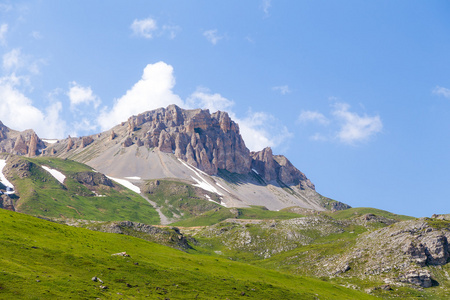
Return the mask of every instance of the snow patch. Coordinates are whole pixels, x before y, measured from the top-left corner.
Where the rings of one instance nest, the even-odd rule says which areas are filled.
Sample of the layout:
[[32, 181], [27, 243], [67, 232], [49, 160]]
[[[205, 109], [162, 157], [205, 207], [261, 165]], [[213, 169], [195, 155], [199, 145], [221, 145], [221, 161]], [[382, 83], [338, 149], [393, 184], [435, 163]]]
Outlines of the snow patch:
[[131, 190], [136, 193], [140, 194], [141, 192], [140, 188], [132, 183], [125, 179], [120, 179], [112, 177], [106, 175], [106, 177], [117, 182], [118, 183]]
[[132, 176], [130, 177], [125, 177], [125, 179], [132, 180], [141, 180], [141, 177], [136, 176]]
[[42, 141], [47, 143], [49, 144], [53, 144], [58, 142], [58, 140], [56, 139], [41, 139]]
[[227, 192], [230, 193], [227, 189], [220, 184], [221, 183], [216, 182], [217, 187], [218, 186]]
[[252, 167], [252, 171], [259, 175], [259, 173], [253, 168]]
[[203, 189], [217, 194], [223, 196], [223, 194], [219, 192], [216, 188], [205, 179], [202, 177], [200, 173], [202, 173], [208, 176], [207, 174], [190, 165], [183, 161], [179, 159], [178, 159], [180, 162], [192, 171], [193, 171], [198, 178], [196, 178], [193, 176], [191, 176], [192, 179], [198, 183], [192, 185], [199, 187]]
[[6, 188], [6, 194], [15, 194], [14, 187], [7, 179], [3, 173], [3, 169], [6, 165], [6, 160], [2, 159], [0, 159], [0, 181]]
[[66, 177], [66, 176], [57, 170], [53, 169], [50, 168], [46, 166], [42, 166], [42, 168], [48, 172], [56, 179], [62, 184], [63, 184]]

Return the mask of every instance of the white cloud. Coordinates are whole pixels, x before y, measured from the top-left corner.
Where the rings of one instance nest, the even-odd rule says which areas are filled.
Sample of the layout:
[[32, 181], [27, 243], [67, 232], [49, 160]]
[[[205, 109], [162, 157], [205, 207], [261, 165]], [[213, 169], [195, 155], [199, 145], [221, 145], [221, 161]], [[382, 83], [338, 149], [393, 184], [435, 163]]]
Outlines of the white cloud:
[[450, 89], [438, 86], [436, 86], [433, 90], [432, 92], [437, 95], [442, 96], [446, 98], [450, 98]]
[[4, 24], [0, 25], [0, 44], [5, 45], [6, 41], [6, 34], [8, 30], [8, 24]]
[[299, 122], [317, 122], [323, 125], [326, 125], [330, 123], [330, 122], [322, 113], [315, 111], [302, 111], [299, 116], [298, 119]]
[[0, 80], [0, 104], [0, 120], [7, 126], [12, 127], [12, 129], [19, 130], [34, 129], [39, 136], [50, 138], [60, 138], [64, 137], [66, 127], [65, 122], [61, 120], [59, 116], [62, 109], [62, 104], [59, 102], [54, 102], [47, 107], [44, 112], [34, 106], [31, 100], [25, 96], [22, 92], [18, 90], [16, 84], [18, 83], [17, 79], [10, 77], [2, 77]]
[[132, 30], [134, 35], [143, 37], [149, 39], [153, 38], [153, 35], [158, 28], [157, 24], [155, 20], [151, 18], [146, 18], [148, 19], [137, 20], [136, 18], [130, 26]]
[[[207, 88], [198, 88], [184, 101], [177, 95], [173, 93], [173, 88], [175, 84], [175, 80], [172, 67], [163, 62], [159, 62], [154, 64], [150, 64], [145, 67], [142, 77], [126, 94], [117, 100], [112, 108], [104, 108], [98, 119], [98, 124], [101, 126], [102, 130], [106, 130], [126, 120], [131, 116], [150, 110], [174, 104], [184, 108], [196, 108], [209, 109], [211, 113], [215, 112], [219, 110], [228, 112], [231, 118], [239, 124], [241, 133], [248, 148], [252, 150], [260, 150], [268, 146], [275, 147], [280, 145], [293, 135], [278, 120], [268, 113], [249, 111], [245, 117], [241, 119], [236, 116], [232, 109], [234, 105], [234, 101], [228, 99], [217, 93], [211, 93]], [[92, 124], [84, 123], [85, 127]]]
[[283, 95], [285, 95], [291, 92], [291, 91], [288, 86], [289, 85], [284, 85], [282, 86], [276, 86], [272, 88], [272, 90], [280, 92]]
[[208, 30], [204, 32], [203, 31], [203, 36], [205, 36], [208, 41], [215, 45], [217, 44], [219, 40], [223, 39], [224, 37], [219, 35], [217, 29], [211, 29], [213, 30]]
[[262, 9], [266, 17], [270, 16], [269, 15], [269, 9], [271, 6], [271, 0], [263, 0], [261, 6]]
[[337, 119], [341, 125], [340, 129], [337, 134], [337, 138], [342, 142], [349, 144], [366, 140], [373, 135], [382, 131], [383, 126], [379, 115], [373, 116], [366, 116], [368, 115], [361, 116], [353, 112], [349, 112], [350, 106], [345, 103], [335, 103], [332, 113]]
[[100, 106], [101, 101], [93, 92], [91, 88], [92, 87], [83, 87], [74, 81], [70, 83], [70, 88], [67, 94], [70, 100], [71, 109], [73, 109], [77, 106], [81, 104], [87, 104], [92, 103], [94, 106], [94, 108], [98, 108], [99, 104]]
[[274, 116], [264, 112], [255, 112], [249, 111], [248, 115], [243, 119], [239, 119], [235, 117], [233, 119], [239, 124], [240, 130], [247, 147], [253, 151], [259, 151], [266, 147], [276, 147], [282, 145], [287, 140], [292, 137], [292, 133], [289, 132], [286, 126], [282, 125]]
[[3, 68], [8, 71], [12, 70], [16, 70], [20, 68], [24, 63], [21, 54], [21, 50], [16, 48], [4, 54], [2, 60], [3, 64]]
[[223, 111], [230, 112], [233, 105], [234, 107], [234, 102], [223, 97], [219, 93], [210, 94], [208, 89], [200, 87], [193, 93], [189, 96], [186, 102], [187, 107], [194, 108], [200, 108], [209, 109], [211, 113], [218, 111]]
[[172, 89], [175, 84], [175, 79], [173, 75], [173, 67], [163, 62], [159, 62], [154, 64], [148, 64], [145, 68], [141, 79], [129, 90], [120, 98], [116, 100], [114, 106], [110, 109], [104, 108], [98, 119], [99, 124], [103, 130], [107, 130], [121, 122], [125, 121], [131, 116], [150, 110], [175, 104], [183, 107], [184, 104], [180, 97], [173, 93]]

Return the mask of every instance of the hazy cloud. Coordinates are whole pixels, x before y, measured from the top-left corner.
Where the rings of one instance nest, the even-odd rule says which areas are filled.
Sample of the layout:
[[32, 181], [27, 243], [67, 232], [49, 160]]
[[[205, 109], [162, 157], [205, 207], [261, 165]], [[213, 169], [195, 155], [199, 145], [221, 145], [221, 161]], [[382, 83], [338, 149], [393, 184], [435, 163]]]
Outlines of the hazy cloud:
[[203, 31], [203, 36], [205, 36], [208, 41], [215, 45], [219, 42], [218, 41], [224, 38], [224, 36], [219, 35], [217, 29], [211, 29], [213, 30], [208, 30], [204, 32]]
[[381, 132], [383, 127], [382, 122], [379, 116], [380, 115], [370, 116], [365, 115], [361, 116], [356, 113], [349, 111], [350, 107], [347, 103], [335, 103], [332, 113], [337, 119], [340, 123], [340, 128], [337, 134], [337, 138], [342, 142], [349, 144], [366, 140], [373, 135], [377, 133]]
[[200, 108], [209, 109], [210, 112], [223, 111], [230, 112], [233, 105], [234, 107], [234, 102], [223, 97], [217, 93], [211, 94], [209, 89], [200, 87], [193, 93], [189, 96], [186, 102], [187, 107], [194, 108]]
[[271, 0], [263, 0], [261, 5], [261, 9], [263, 10], [265, 17], [268, 17], [269, 15], [269, 10], [271, 6]]
[[19, 49], [14, 49], [4, 54], [2, 58], [3, 68], [7, 71], [14, 71], [18, 69], [24, 65], [24, 60], [21, 54], [21, 50]]
[[73, 109], [77, 106], [81, 104], [87, 104], [92, 103], [94, 106], [94, 108], [98, 108], [99, 104], [100, 106], [101, 101], [93, 92], [91, 88], [92, 87], [84, 87], [78, 84], [78, 83], [74, 81], [70, 83], [70, 87], [68, 92], [67, 93], [68, 98], [69, 96], [71, 109]]
[[450, 98], [450, 89], [438, 86], [437, 86], [433, 89], [432, 93], [437, 95], [442, 96], [446, 98]]
[[8, 30], [8, 24], [4, 24], [0, 25], [0, 44], [5, 45], [6, 43], [6, 34]]
[[142, 37], [149, 39], [153, 38], [153, 35], [158, 28], [158, 27], [155, 20], [151, 18], [146, 18], [148, 19], [143, 19], [141, 20], [135, 19], [131, 25], [132, 26], [130, 26], [132, 30], [134, 35]]
[[281, 86], [276, 86], [272, 88], [272, 90], [277, 91], [281, 93], [283, 95], [290, 93], [291, 91], [288, 86], [289, 85], [283, 85]]
[[299, 116], [298, 118], [298, 122], [303, 122], [301, 123], [310, 122], [317, 122], [321, 124], [326, 125], [330, 123], [330, 122], [322, 113], [315, 111], [302, 111]]

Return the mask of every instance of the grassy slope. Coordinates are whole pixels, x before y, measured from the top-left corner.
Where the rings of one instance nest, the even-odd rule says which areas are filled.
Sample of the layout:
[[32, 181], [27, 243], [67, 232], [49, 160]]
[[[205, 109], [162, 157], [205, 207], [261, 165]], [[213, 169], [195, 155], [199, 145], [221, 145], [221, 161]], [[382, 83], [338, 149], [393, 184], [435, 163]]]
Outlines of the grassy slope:
[[[159, 215], [147, 201], [135, 193], [122, 187], [114, 189], [106, 186], [100, 187], [97, 193], [106, 197], [95, 197], [91, 191], [71, 177], [78, 172], [87, 172], [93, 170], [87, 166], [70, 160], [64, 160], [56, 158], [33, 158], [15, 157], [16, 162], [25, 161], [31, 162], [30, 177], [18, 179], [18, 175], [11, 179], [21, 197], [17, 206], [18, 211], [33, 215], [54, 218], [71, 218], [102, 221], [127, 220], [152, 224], [159, 224]], [[63, 186], [51, 175], [39, 166], [43, 165], [55, 169], [67, 176]]]
[[[52, 223], [22, 214], [0, 210], [0, 250], [2, 254], [0, 258], [0, 297], [4, 299], [23, 298], [31, 299], [104, 298], [112, 299], [138, 297], [181, 299], [226, 299], [238, 299], [244, 293], [246, 297], [254, 299], [316, 299], [317, 295], [321, 299], [372, 299], [369, 295], [319, 280], [271, 271], [219, 258], [190, 254], [128, 236], [96, 232]], [[101, 283], [92, 281], [93, 276], [101, 278], [108, 289], [104, 290], [100, 289]], [[131, 257], [110, 256], [111, 254], [126, 251]]]
[[359, 217], [366, 214], [370, 213], [375, 215], [392, 219], [399, 221], [402, 221], [415, 219], [416, 218], [404, 215], [399, 215], [386, 211], [374, 208], [362, 207], [358, 207], [356, 208], [352, 208], [344, 210], [332, 212], [323, 212], [337, 220], [347, 219], [351, 219], [355, 217]]
[[[217, 203], [220, 202], [218, 195], [205, 191], [186, 183], [174, 180], [151, 180], [146, 183], [143, 188], [143, 191], [149, 199], [157, 203], [157, 205], [161, 207], [161, 212], [169, 218], [184, 219], [196, 216], [208, 211], [216, 209], [221, 206]], [[205, 193], [213, 200], [217, 202], [213, 202], [207, 200]]]
[[187, 227], [200, 226], [207, 226], [219, 223], [221, 221], [225, 220], [229, 218], [244, 219], [276, 219], [274, 220], [297, 218], [302, 217], [302, 215], [290, 212], [282, 211], [270, 211], [263, 207], [255, 206], [247, 208], [228, 208], [220, 207], [219, 209], [213, 210], [206, 212], [201, 215], [197, 216], [171, 224], [177, 226]]

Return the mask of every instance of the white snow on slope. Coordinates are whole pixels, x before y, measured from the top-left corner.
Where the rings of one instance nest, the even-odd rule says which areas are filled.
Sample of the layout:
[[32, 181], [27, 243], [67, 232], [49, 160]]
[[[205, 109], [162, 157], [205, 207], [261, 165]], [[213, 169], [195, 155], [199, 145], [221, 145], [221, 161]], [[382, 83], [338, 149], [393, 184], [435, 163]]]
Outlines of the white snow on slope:
[[220, 184], [221, 183], [216, 182], [217, 187], [218, 186], [227, 192], [230, 193], [227, 189]]
[[57, 170], [53, 169], [50, 168], [46, 166], [42, 166], [42, 168], [48, 172], [56, 179], [62, 184], [63, 184], [66, 177], [66, 176]]
[[141, 191], [139, 187], [133, 184], [127, 180], [125, 179], [120, 179], [112, 177], [106, 175], [109, 179], [113, 180], [127, 188], [139, 194], [141, 193]]
[[223, 194], [221, 193], [212, 185], [203, 178], [200, 173], [201, 172], [204, 174], [203, 172], [188, 164], [180, 159], [178, 159], [180, 162], [194, 172], [195, 174], [198, 178], [196, 178], [193, 176], [191, 176], [192, 179], [198, 183], [192, 185], [199, 187], [203, 189], [217, 194], [223, 196]]
[[125, 179], [132, 180], [141, 180], [141, 177], [136, 176], [132, 176], [130, 177], [125, 177]]
[[50, 144], [54, 144], [55, 143], [59, 141], [56, 139], [41, 139], [42, 141]]
[[6, 165], [6, 160], [2, 159], [0, 159], [0, 181], [5, 187], [6, 185], [7, 190], [6, 194], [14, 194], [14, 187], [7, 179], [3, 173], [3, 169]]

